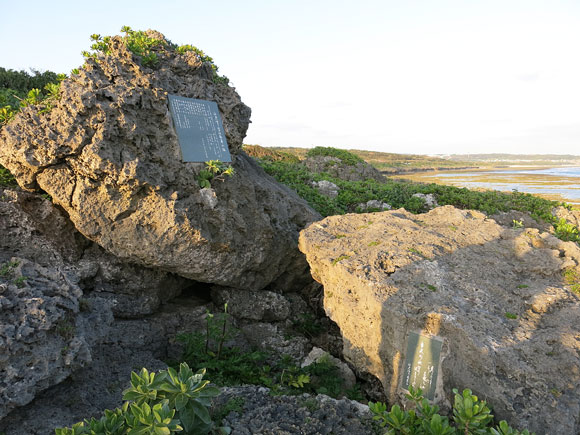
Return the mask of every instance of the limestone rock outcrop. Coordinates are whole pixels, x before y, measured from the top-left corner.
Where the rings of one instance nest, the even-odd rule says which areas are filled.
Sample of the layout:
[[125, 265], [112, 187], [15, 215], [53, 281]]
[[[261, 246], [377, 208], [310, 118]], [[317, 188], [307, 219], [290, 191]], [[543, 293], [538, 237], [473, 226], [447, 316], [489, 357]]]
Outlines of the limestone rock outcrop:
[[580, 210], [576, 209], [570, 210], [564, 207], [559, 206], [553, 210], [553, 214], [556, 218], [560, 219], [564, 219], [568, 223], [575, 226], [576, 228], [580, 228]]
[[36, 194], [0, 188], [0, 419], [14, 408], [30, 402], [38, 394], [92, 363], [95, 356], [94, 348], [110, 335], [113, 317], [132, 318], [147, 315], [157, 311], [162, 303], [175, 296], [185, 287], [192, 284], [189, 280], [160, 271], [148, 270], [140, 266], [125, 263], [115, 258], [77, 232], [65, 215], [48, 200]]
[[[0, 419], [14, 408], [28, 403], [41, 391], [62, 381], [72, 373], [91, 362], [91, 347], [105, 335], [113, 319], [111, 310], [105, 305], [93, 310], [81, 300], [82, 292], [64, 270], [49, 269], [20, 257], [14, 257], [1, 265], [0, 276]], [[91, 300], [90, 305], [107, 303], [103, 300]]]
[[[0, 131], [0, 163], [11, 171], [21, 187], [30, 190], [41, 189], [65, 210], [79, 232], [119, 258], [135, 264], [177, 274], [190, 279], [240, 288], [259, 289], [276, 280], [298, 286], [309, 279], [305, 260], [296, 247], [299, 230], [319, 217], [303, 200], [265, 174], [257, 164], [240, 150], [249, 123], [250, 109], [242, 103], [234, 88], [213, 79], [212, 65], [205, 63], [193, 52], [180, 54], [166, 42], [154, 48], [158, 61], [154, 67], [143, 66], [139, 57], [129, 51], [122, 37], [113, 37], [109, 54], [90, 59], [80, 71], [61, 83], [60, 98], [48, 113], [41, 113], [38, 106], [27, 107]], [[167, 94], [216, 101], [220, 111], [235, 173], [233, 177], [212, 182], [214, 196], [200, 190], [197, 178], [204, 164], [182, 163], [177, 138], [168, 109]], [[148, 32], [151, 37], [162, 38], [157, 32]]]
[[302, 162], [310, 172], [320, 173], [324, 172], [328, 173], [334, 177], [349, 181], [363, 181], [369, 179], [373, 179], [380, 182], [386, 182], [385, 177], [375, 168], [371, 165], [365, 162], [359, 162], [355, 164], [348, 164], [343, 162], [340, 158], [329, 156], [312, 156], [307, 158]]
[[574, 242], [564, 242], [547, 233], [528, 228], [517, 229], [501, 226], [481, 213], [443, 206], [421, 215], [413, 215], [402, 209], [371, 214], [334, 216], [312, 224], [301, 233], [299, 247], [306, 254], [314, 278], [324, 285], [324, 306], [328, 316], [338, 324], [342, 334], [344, 356], [360, 372], [371, 373], [380, 379], [391, 402], [401, 399], [402, 366], [407, 352], [406, 343], [411, 330], [443, 338], [441, 363], [435, 399], [442, 406], [449, 406], [452, 388], [469, 388], [491, 405], [497, 418], [508, 420], [512, 426], [530, 429], [539, 433], [577, 434], [580, 429], [580, 296], [574, 292], [573, 276], [580, 276], [580, 248]]
[[185, 288], [191, 285], [191, 281], [162, 271], [149, 269], [125, 262], [105, 252], [102, 248], [86, 239], [76, 230], [66, 215], [48, 200], [39, 195], [10, 189], [0, 189], [0, 226], [2, 233], [0, 240], [0, 264], [7, 264], [13, 256], [21, 257], [49, 269], [66, 270], [70, 278], [86, 292], [95, 292], [101, 297], [111, 301], [111, 307], [115, 315], [119, 317], [132, 318], [154, 313], [160, 305], [176, 296]]

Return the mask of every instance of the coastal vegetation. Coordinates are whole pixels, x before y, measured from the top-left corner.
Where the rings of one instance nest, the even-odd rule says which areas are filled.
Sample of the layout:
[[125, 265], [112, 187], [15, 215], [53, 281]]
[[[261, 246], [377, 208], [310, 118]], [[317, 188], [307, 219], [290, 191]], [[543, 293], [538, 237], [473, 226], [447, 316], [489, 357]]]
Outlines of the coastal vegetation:
[[[345, 151], [358, 158], [365, 161], [380, 170], [392, 173], [403, 172], [411, 170], [426, 170], [439, 168], [452, 169], [457, 169], [467, 167], [476, 167], [480, 165], [472, 163], [422, 155], [405, 154], [369, 151], [351, 149]], [[276, 152], [283, 153], [295, 156], [299, 159], [305, 159], [309, 150], [305, 148], [287, 147], [273, 147], [268, 148]]]
[[[258, 160], [265, 170], [280, 182], [292, 188], [323, 216], [327, 216], [360, 211], [360, 204], [372, 200], [384, 201], [394, 208], [402, 207], [414, 213], [427, 211], [425, 201], [413, 195], [418, 193], [435, 195], [439, 205], [452, 205], [458, 208], [479, 210], [490, 215], [500, 212], [517, 211], [528, 212], [533, 218], [557, 225], [562, 229], [560, 233], [573, 231], [572, 227], [568, 228], [563, 223], [559, 223], [552, 214], [552, 208], [561, 205], [561, 202], [546, 200], [536, 196], [515, 191], [511, 193], [504, 193], [496, 191], [475, 191], [464, 188], [434, 184], [416, 183], [386, 178], [382, 183], [374, 180], [356, 181], [347, 181], [334, 177], [327, 173], [312, 173], [303, 164], [283, 155], [272, 157], [266, 155]], [[334, 199], [320, 193], [311, 183], [322, 180], [327, 180], [337, 185], [340, 190]], [[319, 155], [323, 152], [327, 155], [340, 154], [343, 162], [358, 162], [358, 157], [345, 150], [330, 151], [327, 149], [320, 151], [315, 148], [314, 154]]]
[[[204, 379], [205, 371], [217, 386], [251, 384], [267, 386], [273, 394], [324, 394], [361, 400], [363, 396], [358, 387], [347, 389], [338, 375], [338, 368], [326, 357], [306, 367], [299, 367], [288, 357], [276, 358], [267, 352], [227, 345], [240, 333], [230, 323], [226, 305], [224, 312], [219, 314], [206, 313], [206, 331], [183, 334], [177, 337], [185, 349], [180, 362], [170, 362], [170, 368], [153, 374], [145, 369], [131, 375], [131, 387], [123, 392], [124, 406], [107, 412], [99, 419], [94, 418], [55, 431], [59, 435], [89, 434], [93, 433], [130, 434], [148, 433], [169, 434], [182, 431], [188, 433], [228, 432], [227, 428], [220, 427], [221, 413], [210, 415], [210, 400], [219, 393]], [[464, 209], [475, 209], [490, 214], [515, 210], [529, 213], [533, 218], [554, 224], [556, 235], [563, 240], [580, 241], [578, 228], [552, 215], [552, 208], [561, 204], [518, 192], [504, 193], [495, 191], [479, 192], [447, 186], [390, 180], [347, 181], [324, 172], [311, 172], [301, 162], [302, 157], [333, 157], [345, 165], [354, 165], [379, 159], [371, 152], [352, 152], [329, 147], [318, 147], [299, 155], [293, 154], [290, 149], [279, 151], [259, 151], [258, 159], [265, 171], [294, 190], [322, 215], [326, 216], [363, 211], [361, 205], [373, 200], [387, 203], [394, 208], [403, 207], [414, 213], [428, 211], [426, 201], [415, 194], [434, 195], [439, 205], [451, 205]], [[387, 433], [457, 434], [461, 433], [520, 434], [504, 422], [490, 428], [493, 420], [490, 408], [469, 391], [455, 392], [455, 403], [452, 417], [440, 416], [438, 407], [430, 405], [420, 391], [411, 390], [407, 398], [412, 402], [408, 410], [395, 405], [388, 411], [385, 403], [369, 403], [378, 425]], [[8, 123], [17, 109], [40, 103], [48, 111], [59, 94], [59, 84], [63, 77], [53, 73], [29, 73], [1, 70], [9, 80], [1, 83], [2, 123]], [[155, 50], [161, 43], [150, 35], [124, 27], [125, 41], [129, 50], [139, 58], [144, 67], [155, 68], [158, 58]], [[232, 175], [233, 169], [217, 161], [209, 161], [196, 181], [201, 188], [211, 187], [211, 182]], [[393, 153], [392, 162], [382, 167], [442, 167], [444, 159], [412, 157], [406, 165]], [[211, 63], [216, 83], [227, 83], [227, 78], [219, 76], [212, 59], [193, 46], [172, 46], [181, 55], [192, 52], [203, 62]], [[92, 52], [87, 52], [86, 57], [92, 59], [107, 55], [112, 38], [93, 35]], [[294, 325], [298, 333], [313, 335], [320, 331], [316, 321], [306, 319]], [[339, 190], [337, 197], [324, 196], [312, 183], [326, 180], [335, 184]], [[16, 183], [9, 171], [0, 166], [0, 187], [14, 187]], [[580, 280], [576, 271], [566, 271], [564, 280], [577, 292]], [[14, 266], [7, 264], [0, 271], [0, 276], [9, 276]], [[63, 337], [70, 335], [69, 324], [61, 327]], [[348, 254], [334, 259], [333, 266], [348, 258]], [[426, 283], [428, 290], [436, 292], [438, 287]], [[516, 315], [506, 311], [505, 318], [514, 319]], [[379, 240], [369, 242], [369, 247], [380, 244]], [[374, 166], [381, 168], [382, 162], [374, 161]], [[424, 258], [420, 251], [408, 250]], [[27, 279], [20, 277], [18, 284]]]
[[510, 427], [506, 421], [502, 420], [495, 427], [490, 426], [493, 422], [493, 416], [486, 402], [481, 400], [467, 388], [460, 393], [454, 388], [454, 402], [451, 417], [441, 416], [437, 405], [432, 405], [423, 397], [421, 388], [415, 389], [411, 387], [406, 397], [410, 404], [409, 409], [403, 409], [395, 404], [388, 412], [385, 403], [379, 402], [375, 403], [369, 402], [369, 407], [375, 419], [384, 430], [384, 435], [407, 434], [446, 435], [475, 434], [506, 435], [531, 435], [528, 430], [519, 431]]

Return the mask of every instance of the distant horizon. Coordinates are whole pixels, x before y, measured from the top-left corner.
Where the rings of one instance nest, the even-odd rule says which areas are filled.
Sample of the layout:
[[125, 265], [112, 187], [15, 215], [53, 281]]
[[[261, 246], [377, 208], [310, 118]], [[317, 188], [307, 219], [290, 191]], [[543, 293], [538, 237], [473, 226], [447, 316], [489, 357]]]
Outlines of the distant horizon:
[[[359, 148], [355, 148], [347, 147], [343, 148], [335, 147], [349, 151], [354, 150], [370, 152], [376, 152], [392, 154], [407, 155], [419, 155], [432, 157], [451, 156], [455, 155], [459, 156], [478, 155], [484, 156], [486, 155], [519, 156], [560, 157], [575, 157], [580, 159], [580, 154], [566, 154], [544, 153], [484, 153], [480, 152], [464, 153], [433, 153], [429, 154], [407, 153], [402, 153], [390, 151], [378, 151]], [[296, 146], [269, 146], [265, 145], [244, 143], [244, 145], [255, 145], [262, 146], [266, 148], [294, 148], [311, 149], [317, 147], [317, 145], [300, 147]]]
[[[127, 1], [102, 0], [97, 7], [90, 3], [62, 0], [55, 3], [34, 1], [28, 2], [7, 2], [2, 9], [7, 19], [0, 28], [0, 67], [17, 70], [35, 69], [66, 73], [84, 63], [80, 52], [91, 47], [90, 34], [117, 35], [125, 24], [136, 30], [156, 29], [176, 44], [193, 44], [211, 56], [253, 112], [246, 142], [268, 146], [326, 146], [423, 155], [496, 153], [537, 154], [553, 153], [574, 155], [580, 151], [580, 56], [574, 56], [580, 36], [580, 2], [572, 0], [553, 2], [546, 0], [489, 0], [485, 2], [365, 0], [276, 2], [220, 0], [214, 2], [177, 0], [168, 8], [160, 8], [155, 0]], [[26, 23], [26, 32], [21, 30], [23, 19]]]

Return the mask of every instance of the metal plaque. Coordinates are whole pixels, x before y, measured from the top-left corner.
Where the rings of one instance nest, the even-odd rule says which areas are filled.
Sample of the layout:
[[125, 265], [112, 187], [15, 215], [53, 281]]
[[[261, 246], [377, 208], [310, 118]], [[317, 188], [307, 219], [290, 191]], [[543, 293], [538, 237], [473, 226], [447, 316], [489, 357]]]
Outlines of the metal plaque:
[[402, 383], [402, 388], [408, 390], [410, 386], [422, 389], [425, 398], [433, 401], [435, 394], [443, 339], [436, 337], [430, 337], [414, 332], [410, 332], [408, 338], [407, 351], [405, 359]]
[[183, 162], [205, 162], [211, 160], [219, 160], [223, 162], [232, 162], [227, 143], [219, 110], [215, 102], [172, 95], [168, 95], [170, 111], [177, 134], [179, 143], [181, 149]]

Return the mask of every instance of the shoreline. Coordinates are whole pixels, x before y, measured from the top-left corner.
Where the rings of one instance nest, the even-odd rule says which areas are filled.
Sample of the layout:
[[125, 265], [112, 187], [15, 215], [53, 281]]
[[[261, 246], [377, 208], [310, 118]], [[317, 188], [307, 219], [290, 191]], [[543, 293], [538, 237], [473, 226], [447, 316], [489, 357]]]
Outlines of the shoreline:
[[[503, 192], [510, 192], [504, 188], [510, 184], [517, 186], [518, 191], [547, 199], [566, 203], [576, 208], [580, 207], [580, 199], [576, 186], [580, 178], [575, 176], [571, 177], [559, 176], [553, 182], [541, 174], [536, 174], [532, 172], [553, 169], [580, 168], [580, 164], [570, 165], [507, 165], [491, 167], [479, 167], [475, 169], [462, 169], [454, 171], [447, 170], [443, 171], [429, 170], [396, 174], [390, 178], [396, 180], [464, 187], [473, 190], [495, 190]], [[449, 173], [457, 175], [448, 177]], [[531, 171], [523, 174], [519, 172]]]
[[580, 162], [579, 164], [567, 165], [523, 165], [519, 164], [507, 165], [491, 166], [487, 167], [483, 166], [470, 166], [451, 168], [447, 167], [433, 168], [414, 168], [406, 170], [402, 170], [394, 169], [393, 171], [379, 170], [385, 176], [394, 176], [410, 174], [415, 174], [439, 172], [466, 172], [505, 171], [517, 169], [518, 170], [541, 170], [557, 168], [569, 168], [580, 167]]

